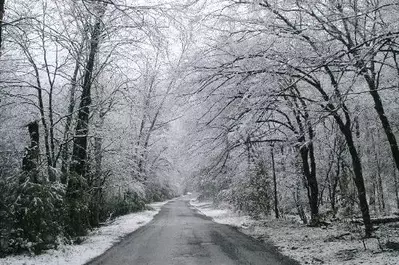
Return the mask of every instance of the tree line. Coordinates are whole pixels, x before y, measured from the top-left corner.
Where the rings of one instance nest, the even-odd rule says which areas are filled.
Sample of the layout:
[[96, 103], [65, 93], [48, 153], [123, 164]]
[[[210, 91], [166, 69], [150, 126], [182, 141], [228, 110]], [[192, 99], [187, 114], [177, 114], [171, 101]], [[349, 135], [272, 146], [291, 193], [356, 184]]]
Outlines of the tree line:
[[[364, 224], [366, 237], [371, 236], [373, 231], [372, 216], [392, 212], [398, 207], [398, 186], [399, 152], [397, 140], [398, 119], [396, 113], [398, 93], [398, 25], [394, 18], [399, 8], [397, 2], [387, 0], [369, 1], [365, 0], [313, 1], [224, 1], [209, 7], [199, 27], [207, 28], [209, 40], [201, 49], [202, 59], [196, 59], [192, 65], [191, 81], [197, 86], [186, 92], [201, 105], [201, 115], [197, 115], [197, 128], [201, 128], [201, 137], [193, 135], [196, 144], [190, 144], [190, 148], [210, 151], [214, 156], [205, 156], [194, 177], [201, 188], [214, 198], [231, 201], [240, 209], [267, 213], [274, 209], [275, 215], [295, 209], [304, 222], [308, 222], [306, 212], [310, 212], [310, 225], [320, 225], [327, 211], [336, 215], [351, 217], [360, 214]], [[262, 209], [255, 209], [253, 204], [264, 205]], [[307, 201], [305, 209], [302, 202], [305, 197]], [[242, 201], [242, 196], [248, 197], [247, 201]]]
[[[180, 67], [177, 61], [185, 55], [183, 48], [170, 55], [170, 45], [163, 36], [173, 28], [170, 11], [165, 5], [157, 4], [140, 5], [131, 1], [70, 0], [54, 1], [4, 1], [0, 1], [0, 62], [0, 129], [2, 137], [0, 144], [0, 255], [27, 251], [37, 253], [65, 242], [78, 242], [89, 230], [114, 217], [131, 212], [146, 209], [145, 203], [171, 198], [178, 192], [168, 176], [178, 174], [171, 158], [173, 152], [165, 138], [169, 130], [169, 124], [177, 116], [172, 104], [172, 92], [180, 85], [176, 75]], [[187, 39], [180, 37], [181, 48], [186, 45]]]

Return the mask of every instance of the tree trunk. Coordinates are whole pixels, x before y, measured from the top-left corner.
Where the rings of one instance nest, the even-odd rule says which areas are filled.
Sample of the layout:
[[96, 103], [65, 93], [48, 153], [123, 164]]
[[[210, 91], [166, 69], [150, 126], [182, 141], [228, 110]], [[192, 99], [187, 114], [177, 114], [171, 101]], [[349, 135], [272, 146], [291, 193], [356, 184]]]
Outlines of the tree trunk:
[[69, 156], [69, 135], [71, 130], [71, 126], [73, 118], [73, 114], [75, 107], [75, 96], [77, 84], [77, 80], [80, 66], [80, 55], [81, 51], [80, 50], [77, 58], [74, 71], [71, 82], [71, 86], [70, 90], [68, 110], [65, 127], [64, 134], [64, 144], [61, 151], [61, 173], [62, 171], [61, 183], [66, 184], [68, 180], [67, 179], [68, 164]]
[[351, 121], [349, 113], [346, 105], [344, 102], [340, 93], [338, 84], [333, 73], [329, 67], [327, 66], [324, 67], [330, 78], [331, 83], [334, 88], [335, 96], [341, 100], [341, 107], [343, 111], [345, 118], [345, 123], [338, 112], [336, 107], [331, 103], [330, 98], [326, 92], [325, 92], [320, 83], [313, 83], [313, 86], [319, 91], [326, 103], [324, 107], [326, 111], [329, 111], [334, 118], [337, 123], [340, 130], [344, 136], [352, 161], [352, 166], [354, 174], [354, 180], [358, 194], [359, 205], [363, 217], [365, 228], [365, 236], [369, 238], [372, 234], [373, 228], [370, 218], [369, 208], [367, 200], [366, 191], [365, 187], [361, 161], [356, 147], [353, 138], [353, 134], [351, 130]]
[[91, 33], [91, 40], [88, 59], [85, 68], [81, 98], [78, 113], [78, 118], [75, 130], [75, 134], [73, 142], [72, 161], [70, 167], [70, 176], [67, 187], [68, 215], [68, 228], [73, 235], [81, 236], [85, 234], [91, 223], [89, 209], [90, 205], [90, 201], [85, 198], [90, 190], [87, 189], [88, 179], [88, 169], [87, 165], [88, 155], [88, 136], [90, 112], [92, 78], [96, 55], [98, 50], [102, 26], [102, 17], [105, 12], [104, 6], [96, 18], [93, 30]]
[[93, 192], [92, 196], [90, 220], [91, 226], [98, 226], [100, 222], [100, 215], [101, 191], [102, 185], [101, 181], [102, 177], [102, 138], [100, 137], [95, 137], [94, 141], [94, 145], [95, 153], [94, 151], [95, 167], [95, 174], [93, 178], [93, 182], [92, 187]]
[[[301, 103], [304, 113], [301, 115], [299, 112], [294, 110], [294, 114], [299, 128], [299, 132], [298, 143], [301, 145], [299, 150], [302, 162], [302, 166], [303, 174], [306, 180], [306, 185], [308, 196], [309, 204], [311, 212], [311, 220], [310, 222], [312, 226], [317, 226], [319, 222], [319, 194], [318, 185], [316, 177], [316, 166], [314, 154], [313, 137], [314, 135], [312, 127], [309, 120], [306, 103], [299, 99]], [[295, 100], [294, 103], [296, 105], [296, 109], [300, 110], [300, 108]], [[309, 138], [308, 144], [306, 141], [306, 132]], [[301, 116], [303, 115], [304, 122], [302, 122]], [[300, 95], [297, 89], [298, 99]]]
[[341, 162], [340, 159], [340, 155], [337, 159], [337, 162], [335, 176], [334, 178], [333, 176], [330, 182], [331, 187], [330, 188], [330, 197], [331, 209], [333, 212], [333, 217], [335, 217], [337, 213], [336, 203], [337, 199], [336, 197], [337, 193], [337, 190], [338, 182], [340, 174], [340, 170], [341, 166], [340, 167]]
[[272, 144], [271, 148], [271, 152], [272, 166], [273, 179], [274, 189], [274, 206], [275, 216], [278, 220], [279, 217], [278, 202], [278, 195], [277, 184], [276, 173], [275, 166], [274, 151], [274, 147]]
[[398, 176], [396, 172], [396, 167], [395, 165], [393, 169], [394, 179], [395, 189], [396, 205], [397, 209], [399, 209], [399, 189]]
[[379, 209], [380, 213], [385, 213], [386, 208], [385, 206], [385, 202], [383, 184], [382, 178], [380, 160], [379, 162], [378, 157], [376, 153], [376, 157], [377, 171], [377, 188], [379, 205]]
[[91, 42], [89, 55], [85, 70], [82, 94], [80, 103], [79, 108], [77, 124], [75, 130], [75, 135], [73, 145], [72, 161], [70, 171], [75, 173], [79, 176], [85, 177], [87, 169], [86, 167], [88, 139], [89, 120], [91, 100], [91, 95], [92, 77], [95, 61], [95, 59], [98, 49], [101, 32], [102, 19], [101, 21], [102, 14], [96, 20], [92, 34], [91, 38]]
[[308, 184], [310, 188], [310, 194], [311, 202], [310, 204], [312, 217], [311, 220], [311, 224], [314, 225], [318, 225], [319, 221], [319, 193], [318, 184], [316, 176], [316, 165], [314, 153], [314, 147], [313, 142], [314, 134], [312, 126], [310, 123], [309, 118], [307, 112], [305, 115], [305, 120], [308, 131], [309, 139], [308, 148], [309, 152], [310, 166], [310, 175], [308, 179]]
[[299, 216], [304, 224], [307, 224], [308, 222], [305, 212], [303, 208], [300, 191], [301, 189], [300, 181], [297, 181], [296, 190], [293, 194], [294, 198], [294, 199], [298, 213]]
[[31, 142], [29, 147], [26, 150], [25, 157], [24, 155], [22, 166], [22, 170], [29, 174], [30, 178], [33, 183], [38, 183], [38, 174], [37, 169], [39, 162], [40, 151], [39, 148], [39, 125], [38, 121], [35, 121], [28, 124], [28, 128], [30, 139]]
[[362, 169], [361, 161], [356, 148], [353, 138], [350, 121], [348, 120], [346, 124], [344, 124], [338, 114], [334, 112], [334, 116], [339, 126], [341, 131], [344, 135], [352, 160], [352, 164], [354, 173], [354, 181], [357, 189], [360, 208], [362, 215], [365, 227], [365, 236], [370, 237], [372, 233], [373, 229], [370, 217], [369, 209], [367, 200], [365, 187]]
[[381, 122], [383, 128], [388, 140], [393, 157], [395, 163], [398, 170], [399, 170], [399, 150], [397, 141], [395, 136], [393, 132], [389, 121], [385, 113], [385, 111], [374, 79], [368, 75], [365, 75], [365, 78], [369, 87], [370, 91], [370, 95], [371, 95], [374, 101], [374, 107], [376, 111]]
[[41, 119], [40, 119], [43, 127], [44, 137], [44, 142], [45, 150], [47, 165], [47, 172], [49, 177], [53, 176], [52, 175], [51, 166], [52, 165], [51, 152], [49, 141], [49, 136], [50, 138], [48, 126], [45, 113], [45, 106], [43, 98], [43, 92], [44, 90], [41, 83], [39, 70], [38, 67], [31, 56], [27, 53], [26, 53], [33, 68], [34, 69], [37, 86], [36, 88], [37, 92], [37, 97], [39, 110]]
[[5, 9], [5, 0], [0, 0], [0, 57], [2, 53], [2, 49], [3, 35], [2, 36], [3, 31], [2, 26], [3, 28], [3, 21]]
[[[376, 177], [377, 175], [376, 184], [376, 189], [378, 201], [379, 213], [385, 213], [385, 200], [382, 177], [381, 170], [381, 163], [379, 159], [380, 156], [378, 148], [378, 144], [375, 139], [372, 131], [370, 135], [371, 136], [372, 144], [374, 148], [374, 157], [376, 165]], [[377, 129], [377, 135], [379, 135], [379, 131]]]
[[311, 211], [311, 222], [310, 220], [311, 225], [317, 225], [318, 223], [319, 218], [318, 195], [318, 190], [317, 181], [315, 178], [315, 174], [311, 171], [311, 167], [309, 164], [308, 155], [309, 157], [309, 151], [308, 147], [302, 147], [300, 151], [301, 158], [302, 162], [303, 173], [306, 179], [307, 183], [308, 196], [310, 209]]
[[[358, 193], [358, 197], [365, 227], [365, 231], [366, 237], [370, 237], [372, 233], [372, 225], [370, 221], [370, 217], [365, 188], [361, 162], [359, 155], [355, 146], [351, 129], [350, 115], [349, 115], [347, 107], [345, 105], [345, 98], [340, 94], [338, 82], [335, 77], [335, 71], [332, 71], [326, 63], [323, 67], [330, 79], [332, 87], [334, 88], [334, 97], [340, 101], [338, 108], [334, 104], [327, 92], [323, 88], [320, 82], [316, 79], [308, 72], [298, 71], [298, 74], [303, 77], [303, 80], [314, 87], [318, 91], [325, 102], [323, 108], [331, 114], [337, 122], [341, 131], [344, 135], [352, 159], [352, 163], [354, 175], [354, 180]], [[291, 17], [284, 16], [279, 10], [274, 8], [268, 1], [264, 0], [259, 3], [259, 5], [269, 10], [289, 28], [293, 30], [294, 34], [299, 36], [299, 38], [307, 42], [312, 49], [317, 53], [320, 54], [320, 50], [311, 37], [307, 36], [305, 32], [300, 28], [296, 22], [291, 21]], [[345, 123], [337, 112], [339, 109], [343, 109], [346, 120]], [[357, 48], [352, 50], [357, 51]]]

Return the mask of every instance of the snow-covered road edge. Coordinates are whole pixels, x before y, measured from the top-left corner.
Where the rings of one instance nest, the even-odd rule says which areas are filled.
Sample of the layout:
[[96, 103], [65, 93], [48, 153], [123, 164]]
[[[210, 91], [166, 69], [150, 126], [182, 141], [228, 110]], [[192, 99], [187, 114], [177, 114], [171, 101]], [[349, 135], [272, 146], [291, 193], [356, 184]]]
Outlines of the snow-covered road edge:
[[19, 255], [6, 257], [0, 259], [0, 264], [5, 265], [81, 265], [104, 253], [107, 250], [117, 243], [125, 236], [133, 232], [139, 228], [147, 224], [158, 214], [164, 204], [170, 201], [164, 201], [166, 202], [153, 203], [148, 205], [154, 209], [130, 214], [116, 218], [113, 222], [108, 225], [97, 228], [90, 232], [83, 243], [79, 245], [62, 245], [56, 250], [50, 250], [40, 255], [36, 256]]
[[364, 250], [363, 241], [356, 239], [336, 239], [337, 235], [341, 235], [345, 232], [341, 227], [321, 228], [310, 228], [303, 225], [283, 220], [255, 220], [248, 216], [244, 216], [235, 212], [227, 206], [222, 209], [217, 209], [209, 202], [199, 202], [193, 199], [190, 202], [191, 207], [199, 213], [211, 218], [215, 222], [229, 225], [237, 227], [244, 233], [257, 239], [261, 239], [269, 241], [278, 247], [283, 254], [298, 261], [302, 264], [345, 265], [399, 265], [399, 252], [381, 252], [378, 245], [378, 241], [373, 238], [369, 239], [364, 242], [367, 246], [367, 250]]
[[224, 208], [226, 209], [220, 209], [214, 208], [210, 202], [199, 202], [192, 198], [189, 203], [190, 203], [192, 209], [196, 210], [198, 213], [211, 218], [215, 222], [241, 228], [245, 228], [254, 221], [251, 217], [243, 215], [239, 215], [235, 213], [230, 209]]

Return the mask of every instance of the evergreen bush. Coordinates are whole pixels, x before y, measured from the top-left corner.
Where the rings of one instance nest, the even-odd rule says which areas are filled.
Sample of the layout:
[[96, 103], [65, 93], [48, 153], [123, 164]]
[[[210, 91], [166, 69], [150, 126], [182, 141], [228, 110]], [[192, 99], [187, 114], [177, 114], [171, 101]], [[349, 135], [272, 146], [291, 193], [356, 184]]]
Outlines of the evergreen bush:
[[37, 254], [47, 249], [56, 247], [60, 238], [64, 236], [64, 226], [62, 221], [64, 215], [63, 208], [64, 210], [63, 200], [65, 192], [65, 187], [57, 183], [35, 183], [31, 182], [30, 178], [26, 177], [24, 182], [20, 184], [12, 195], [14, 203], [11, 205], [9, 213], [13, 229], [9, 232], [9, 239], [7, 243], [7, 252], [19, 252], [28, 251]]
[[141, 197], [134, 191], [128, 190], [121, 196], [113, 196], [106, 205], [103, 210], [102, 216], [110, 216], [113, 218], [134, 212], [140, 211], [146, 209], [145, 200]]

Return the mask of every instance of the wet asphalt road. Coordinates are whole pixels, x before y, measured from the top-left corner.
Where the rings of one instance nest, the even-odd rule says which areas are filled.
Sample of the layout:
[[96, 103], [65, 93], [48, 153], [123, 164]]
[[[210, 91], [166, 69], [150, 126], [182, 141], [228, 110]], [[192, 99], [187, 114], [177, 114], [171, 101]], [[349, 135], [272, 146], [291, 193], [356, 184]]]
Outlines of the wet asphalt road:
[[280, 254], [274, 246], [261, 242], [243, 234], [236, 229], [226, 225], [217, 224], [189, 207], [188, 199], [180, 198], [165, 205], [153, 221], [129, 235], [125, 239], [102, 255], [87, 264], [95, 265], [206, 265], [212, 264], [217, 265], [298, 265], [300, 264]]

